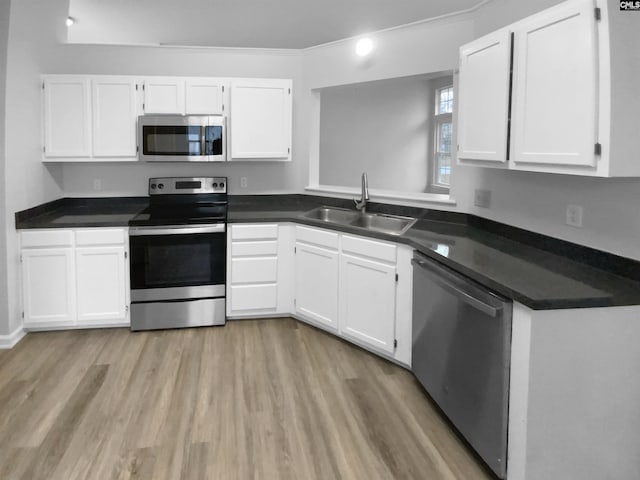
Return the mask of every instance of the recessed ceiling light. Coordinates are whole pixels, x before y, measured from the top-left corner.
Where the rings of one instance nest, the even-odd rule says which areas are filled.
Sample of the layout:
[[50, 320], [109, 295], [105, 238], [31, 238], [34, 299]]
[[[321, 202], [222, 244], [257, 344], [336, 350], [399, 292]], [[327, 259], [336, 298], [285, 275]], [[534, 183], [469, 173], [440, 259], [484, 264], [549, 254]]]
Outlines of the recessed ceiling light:
[[75, 22], [75, 19], [73, 17], [69, 16], [68, 16], [65, 23], [67, 27], [71, 27]]
[[357, 55], [363, 57], [368, 55], [372, 52], [374, 45], [372, 39], [368, 37], [365, 37], [358, 40], [355, 47]]

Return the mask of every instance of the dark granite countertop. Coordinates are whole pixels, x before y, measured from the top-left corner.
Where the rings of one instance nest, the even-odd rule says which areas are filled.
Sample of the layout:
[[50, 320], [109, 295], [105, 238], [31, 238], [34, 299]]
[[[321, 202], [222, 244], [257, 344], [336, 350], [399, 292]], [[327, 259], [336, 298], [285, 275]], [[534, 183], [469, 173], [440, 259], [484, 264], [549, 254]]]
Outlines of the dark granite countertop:
[[106, 227], [127, 227], [130, 219], [146, 208], [149, 202], [148, 197], [102, 197], [98, 198], [62, 198], [15, 214], [16, 229], [63, 228]]
[[[478, 282], [499, 294], [537, 310], [632, 305], [640, 305], [640, 262], [464, 214], [372, 203], [368, 211], [411, 216], [419, 219], [415, 225], [401, 236], [370, 231], [355, 227], [332, 224], [304, 217], [304, 213], [320, 205], [326, 205], [351, 208], [352, 202], [348, 200], [302, 195], [254, 195], [250, 196], [229, 196], [228, 223], [292, 222], [331, 229], [409, 245], [425, 255]], [[17, 229], [38, 228], [64, 228], [126, 226], [128, 221], [148, 205], [147, 197], [126, 197], [122, 198], [78, 199], [63, 199], [15, 214]]]

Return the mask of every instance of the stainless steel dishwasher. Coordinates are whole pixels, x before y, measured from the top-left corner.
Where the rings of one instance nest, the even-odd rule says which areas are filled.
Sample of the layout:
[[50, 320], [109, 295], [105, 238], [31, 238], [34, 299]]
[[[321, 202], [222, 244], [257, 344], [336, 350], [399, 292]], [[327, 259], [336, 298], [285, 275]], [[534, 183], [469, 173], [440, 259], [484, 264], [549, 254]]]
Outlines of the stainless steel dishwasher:
[[499, 478], [506, 478], [509, 375], [510, 365], [512, 302], [497, 295], [475, 282], [426, 257], [416, 253], [412, 262], [414, 267], [412, 371], [429, 394], [468, 442]]

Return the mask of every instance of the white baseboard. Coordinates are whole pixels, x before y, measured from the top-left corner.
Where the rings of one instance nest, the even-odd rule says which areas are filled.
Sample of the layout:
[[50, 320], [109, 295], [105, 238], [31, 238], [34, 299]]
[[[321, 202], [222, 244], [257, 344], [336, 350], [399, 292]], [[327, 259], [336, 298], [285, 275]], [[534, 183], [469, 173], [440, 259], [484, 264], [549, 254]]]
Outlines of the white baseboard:
[[26, 334], [26, 333], [21, 326], [12, 333], [8, 335], [0, 335], [0, 349], [10, 349], [14, 347]]

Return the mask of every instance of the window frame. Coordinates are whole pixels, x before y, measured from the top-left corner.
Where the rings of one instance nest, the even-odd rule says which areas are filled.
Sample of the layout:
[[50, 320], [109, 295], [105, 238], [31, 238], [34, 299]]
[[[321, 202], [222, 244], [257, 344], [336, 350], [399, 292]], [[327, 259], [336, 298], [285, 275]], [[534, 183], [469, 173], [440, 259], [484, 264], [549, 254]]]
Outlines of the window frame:
[[[430, 189], [433, 193], [440, 193], [447, 194], [450, 192], [451, 184], [444, 184], [437, 181], [438, 177], [438, 155], [442, 153], [439, 149], [439, 134], [443, 124], [451, 124], [452, 134], [453, 136], [453, 113], [454, 93], [453, 84], [435, 88], [434, 95], [434, 111], [432, 129], [432, 133], [433, 145], [430, 153], [431, 157], [430, 168], [430, 177], [429, 181]], [[451, 112], [440, 113], [440, 101], [441, 91], [450, 89], [452, 94], [451, 107]], [[453, 152], [452, 149], [449, 153], [450, 157], [450, 167], [451, 165], [451, 159]], [[454, 147], [451, 144], [451, 149]]]

